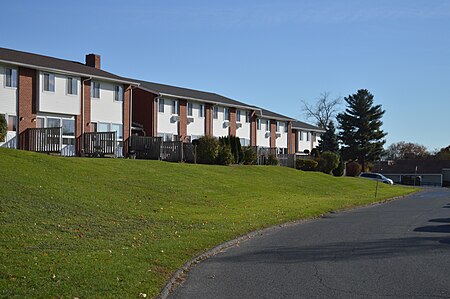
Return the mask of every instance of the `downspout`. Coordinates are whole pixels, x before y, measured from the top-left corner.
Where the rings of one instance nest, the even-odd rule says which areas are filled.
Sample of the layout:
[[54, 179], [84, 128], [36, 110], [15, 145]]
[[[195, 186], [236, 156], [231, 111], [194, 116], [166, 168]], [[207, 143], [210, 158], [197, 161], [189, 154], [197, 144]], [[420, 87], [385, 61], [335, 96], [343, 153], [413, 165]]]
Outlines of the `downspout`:
[[84, 91], [84, 83], [87, 81], [92, 80], [92, 77], [90, 77], [87, 79], [82, 80], [82, 84], [81, 88], [82, 92], [82, 126], [81, 135], [82, 137], [81, 156], [84, 156], [85, 150], [85, 143], [84, 128], [85, 124], [84, 123], [84, 111], [85, 113], [84, 106], [85, 108], [84, 102], [85, 98]]

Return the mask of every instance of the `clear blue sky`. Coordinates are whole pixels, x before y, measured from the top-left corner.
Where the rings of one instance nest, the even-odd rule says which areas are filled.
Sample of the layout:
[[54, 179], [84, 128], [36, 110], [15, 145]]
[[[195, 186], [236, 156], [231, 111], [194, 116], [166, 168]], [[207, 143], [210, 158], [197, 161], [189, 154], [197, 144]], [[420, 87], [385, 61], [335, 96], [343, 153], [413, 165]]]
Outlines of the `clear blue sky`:
[[387, 144], [403, 140], [420, 143], [432, 150], [450, 145], [450, 0], [423, 0], [283, 1], [254, 0], [248, 1], [17, 1], [2, 2], [0, 46], [84, 62], [84, 55], [92, 52], [102, 55], [102, 68], [119, 75], [214, 92], [287, 115], [305, 120], [301, 110], [301, 99], [313, 103], [322, 91], [329, 91], [332, 97], [346, 96], [362, 88], [368, 89], [375, 97], [375, 104], [381, 104], [386, 111], [383, 128], [388, 132]]

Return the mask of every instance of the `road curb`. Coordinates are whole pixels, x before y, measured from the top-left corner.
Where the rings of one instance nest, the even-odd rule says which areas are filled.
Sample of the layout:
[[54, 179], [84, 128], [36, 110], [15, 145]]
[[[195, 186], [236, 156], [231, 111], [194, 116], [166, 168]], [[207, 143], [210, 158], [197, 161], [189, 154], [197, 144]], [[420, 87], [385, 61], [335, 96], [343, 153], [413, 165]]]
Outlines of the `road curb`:
[[317, 216], [317, 217], [303, 219], [285, 223], [250, 232], [234, 239], [221, 244], [188, 261], [180, 268], [175, 272], [162, 290], [157, 298], [162, 299], [166, 299], [173, 292], [175, 288], [183, 283], [187, 273], [189, 272], [192, 267], [206, 259], [226, 250], [252, 238], [283, 228], [301, 224], [323, 218], [327, 215], [333, 214], [341, 212], [350, 211], [384, 204], [396, 200], [410, 196], [424, 191], [423, 189], [406, 195], [398, 196], [367, 204], [328, 212]]

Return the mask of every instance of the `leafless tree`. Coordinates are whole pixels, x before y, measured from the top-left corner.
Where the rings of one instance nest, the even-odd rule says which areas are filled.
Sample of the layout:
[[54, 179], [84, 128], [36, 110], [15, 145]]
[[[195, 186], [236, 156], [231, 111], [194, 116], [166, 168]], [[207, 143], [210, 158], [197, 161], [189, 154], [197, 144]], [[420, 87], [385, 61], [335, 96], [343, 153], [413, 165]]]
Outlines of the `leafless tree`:
[[337, 115], [338, 109], [342, 102], [342, 97], [337, 97], [333, 99], [330, 96], [330, 92], [325, 91], [321, 93], [319, 97], [317, 98], [316, 103], [312, 105], [306, 102], [307, 101], [302, 101], [303, 105], [302, 109], [306, 115], [307, 118], [310, 119], [312, 118], [316, 120], [317, 125], [321, 128], [326, 128], [330, 120], [331, 120]]

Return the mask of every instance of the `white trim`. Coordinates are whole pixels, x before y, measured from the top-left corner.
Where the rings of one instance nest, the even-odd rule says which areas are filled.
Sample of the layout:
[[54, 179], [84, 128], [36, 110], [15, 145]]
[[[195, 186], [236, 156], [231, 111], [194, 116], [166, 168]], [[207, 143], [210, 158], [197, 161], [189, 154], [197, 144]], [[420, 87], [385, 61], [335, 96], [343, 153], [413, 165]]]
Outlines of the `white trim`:
[[31, 64], [22, 63], [0, 59], [0, 63], [13, 64], [11, 65], [21, 66], [34, 69], [41, 71], [48, 72], [52, 72], [60, 74], [70, 74], [79, 76], [84, 77], [90, 77], [107, 81], [115, 82], [119, 82], [136, 86], [140, 86], [140, 83], [129, 81], [117, 79], [114, 79], [106, 77], [93, 75], [91, 74], [74, 72], [51, 68], [46, 67], [38, 66]]

